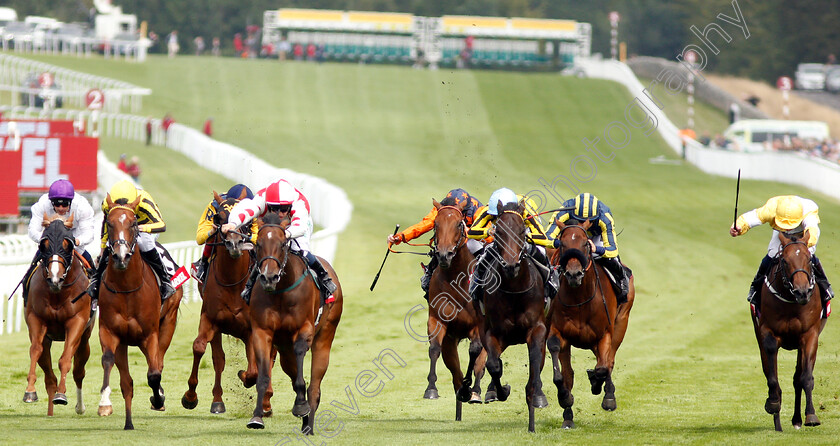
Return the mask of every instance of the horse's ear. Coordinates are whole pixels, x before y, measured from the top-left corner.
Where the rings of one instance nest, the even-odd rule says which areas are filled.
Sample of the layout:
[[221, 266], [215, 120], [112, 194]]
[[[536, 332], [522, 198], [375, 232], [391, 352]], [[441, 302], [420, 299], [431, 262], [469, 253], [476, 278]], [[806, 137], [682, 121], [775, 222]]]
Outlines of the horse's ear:
[[258, 218], [257, 221], [258, 229], [261, 229], [263, 227], [264, 223], [264, 221], [260, 218]]
[[64, 221], [64, 225], [68, 228], [72, 228], [74, 220], [74, 214], [70, 214], [68, 218]]
[[442, 206], [438, 201], [433, 198], [432, 201], [434, 206], [436, 210], [440, 210]]
[[244, 186], [240, 192], [240, 196], [237, 198], [240, 200], [245, 199], [247, 196], [247, 190]]
[[787, 243], [788, 238], [783, 231], [779, 231], [778, 236], [778, 238], [782, 244], [783, 245]]
[[582, 222], [581, 226], [584, 230], [588, 230], [592, 225], [594, 223], [590, 220], [586, 220]]
[[42, 226], [45, 227], [49, 226], [50, 222], [50, 218], [46, 215], [48, 214], [44, 214], [43, 217]]
[[218, 193], [215, 190], [213, 191], [214, 199], [216, 202], [216, 203], [220, 204], [224, 201]]
[[558, 228], [562, 230], [563, 229], [564, 229], [566, 225], [557, 218], [555, 218], [555, 223]]
[[109, 209], [114, 207], [115, 205], [115, 204], [111, 198], [110, 193], [106, 194], [105, 201]]
[[127, 205], [131, 208], [131, 209], [136, 211], [137, 208], [142, 199], [142, 197], [143, 196], [139, 195], [135, 198], [136, 199]]
[[500, 200], [498, 200], [497, 203], [497, 208], [496, 206], [497, 211], [501, 212], [504, 205], [502, 201]]
[[802, 236], [802, 240], [807, 244], [810, 239], [810, 236], [809, 229], [807, 229], [803, 232]]
[[518, 202], [517, 211], [520, 215], [524, 215], [524, 213], [526, 209], [526, 204], [524, 199]]

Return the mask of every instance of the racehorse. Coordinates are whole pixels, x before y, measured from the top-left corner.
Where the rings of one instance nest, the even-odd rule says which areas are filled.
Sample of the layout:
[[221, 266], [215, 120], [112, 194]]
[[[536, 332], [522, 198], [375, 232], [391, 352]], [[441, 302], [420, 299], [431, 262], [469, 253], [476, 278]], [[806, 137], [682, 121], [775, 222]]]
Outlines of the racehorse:
[[[45, 384], [49, 401], [47, 415], [53, 416], [54, 404], [67, 405], [66, 388], [66, 377], [73, 360], [73, 375], [77, 388], [77, 403], [75, 409], [79, 415], [85, 412], [82, 394], [82, 383], [85, 376], [85, 366], [90, 355], [89, 339], [91, 335], [94, 320], [90, 310], [90, 296], [72, 303], [73, 299], [88, 287], [88, 280], [79, 258], [73, 254], [75, 241], [72, 231], [73, 214], [65, 221], [56, 215], [49, 218], [45, 215], [43, 221], [44, 230], [39, 245], [40, 263], [31, 277], [29, 296], [25, 311], [30, 340], [30, 368], [24, 402], [36, 402], [37, 398], [34, 384], [36, 380], [36, 361], [45, 373]], [[58, 383], [52, 368], [50, 350], [53, 341], [65, 341], [64, 349], [59, 360], [60, 378]]]
[[131, 406], [134, 390], [128, 366], [128, 346], [138, 346], [145, 357], [148, 365], [147, 380], [154, 393], [150, 400], [154, 410], [164, 410], [164, 399], [163, 390], [160, 386], [164, 355], [170, 344], [176, 326], [177, 312], [184, 289], [180, 288], [162, 304], [156, 276], [150, 266], [138, 255], [134, 255], [137, 247], [138, 226], [135, 211], [141, 197], [128, 204], [115, 204], [108, 195], [106, 199], [110, 210], [107, 216], [108, 234], [107, 249], [100, 255], [110, 255], [107, 268], [103, 275], [99, 301], [100, 320], [99, 329], [104, 374], [98, 413], [101, 417], [110, 415], [113, 411], [110, 399], [110, 376], [112, 368], [116, 363], [120, 374], [120, 386], [125, 402], [125, 430], [134, 429], [131, 416]]
[[[248, 388], [256, 383], [257, 372], [250, 341], [251, 322], [249, 306], [240, 296], [250, 272], [251, 255], [242, 255], [253, 248], [249, 241], [250, 233], [245, 234], [235, 231], [230, 231], [223, 237], [218, 229], [221, 225], [227, 222], [232, 207], [241, 199], [245, 197], [247, 191], [243, 189], [240, 197], [229, 197], [224, 200], [214, 191], [214, 198], [219, 209], [212, 219], [217, 230], [207, 243], [214, 246], [205, 283], [199, 289], [203, 301], [200, 316], [198, 334], [193, 344], [194, 363], [188, 382], [189, 388], [182, 398], [182, 406], [188, 409], [194, 409], [199, 402], [195, 391], [198, 383], [198, 368], [209, 341], [211, 345], [215, 379], [210, 412], [218, 414], [226, 411], [222, 396], [221, 376], [225, 366], [225, 356], [222, 343], [222, 334], [227, 334], [244, 341], [248, 363], [248, 371], [239, 371], [239, 377]], [[269, 385], [263, 405], [264, 412], [271, 414], [270, 398], [274, 391]]]
[[805, 426], [816, 426], [820, 424], [813, 405], [812, 392], [814, 385], [813, 371], [816, 359], [819, 336], [827, 320], [821, 317], [822, 306], [819, 287], [815, 287], [815, 279], [811, 264], [811, 254], [808, 248], [809, 233], [807, 229], [802, 236], [789, 236], [779, 232], [782, 249], [778, 260], [771, 268], [761, 290], [760, 310], [753, 314], [752, 319], [761, 357], [762, 366], [769, 390], [765, 406], [766, 412], [774, 416], [775, 431], [782, 431], [780, 419], [781, 395], [777, 372], [777, 356], [779, 348], [798, 351], [793, 383], [795, 392], [795, 411], [791, 421], [796, 429], [802, 427], [801, 406], [801, 394], [804, 389], [806, 399], [805, 414]]
[[553, 256], [552, 265], [558, 264], [563, 279], [549, 310], [549, 330], [547, 345], [552, 357], [553, 369], [553, 380], [558, 390], [558, 401], [563, 408], [564, 428], [574, 428], [572, 405], [574, 401], [572, 390], [574, 383], [574, 373], [571, 363], [571, 347], [591, 350], [595, 355], [597, 363], [594, 370], [587, 370], [593, 395], [598, 395], [604, 390], [602, 408], [609, 411], [616, 410], [615, 389], [612, 376], [616, 353], [624, 338], [635, 296], [634, 279], [630, 278], [627, 302], [617, 305], [616, 296], [605, 269], [593, 261], [587, 231], [593, 222], [585, 221], [581, 225], [558, 222], [560, 247]]
[[[277, 348], [282, 369], [290, 377], [296, 396], [292, 412], [296, 416], [302, 418], [302, 433], [309, 435], [314, 435], [314, 422], [321, 396], [320, 385], [328, 367], [330, 350], [341, 315], [343, 306], [342, 288], [334, 271], [326, 260], [320, 259], [338, 288], [334, 294], [335, 300], [324, 305], [320, 313], [320, 292], [316, 285], [316, 276], [308, 269], [307, 262], [301, 257], [291, 252], [290, 244], [295, 242], [286, 237], [286, 229], [290, 223], [289, 217], [281, 219], [278, 214], [268, 213], [260, 220], [256, 251], [260, 285], [253, 288], [250, 304], [251, 328], [251, 342], [258, 368], [257, 391], [258, 398], [253, 416], [247, 424], [247, 428], [264, 429], [262, 402], [270, 382], [272, 345]], [[312, 354], [311, 367], [311, 381], [307, 392], [304, 376], [304, 359], [306, 352], [311, 349]]]
[[[495, 241], [485, 254], [495, 256], [486, 274], [496, 276], [493, 285], [485, 285], [483, 301], [484, 317], [481, 329], [483, 345], [487, 352], [486, 367], [490, 374], [500, 401], [506, 401], [510, 392], [510, 386], [501, 384], [503, 369], [500, 356], [508, 346], [526, 343], [529, 351], [529, 378], [525, 388], [529, 417], [529, 432], [535, 432], [534, 409], [547, 407], [547, 399], [543, 393], [540, 373], [544, 364], [546, 337], [544, 287], [542, 277], [534, 260], [528, 257], [526, 227], [522, 214], [526, 208], [524, 202], [503, 205], [500, 200], [498, 204], [499, 214], [495, 223]], [[464, 388], [471, 385], [470, 368], [459, 392], [464, 397], [468, 391]], [[470, 365], [475, 363], [479, 351], [470, 350]], [[473, 302], [480, 309], [483, 303]]]
[[[464, 378], [461, 368], [457, 346], [462, 339], [470, 339], [469, 352], [477, 351], [478, 358], [474, 365], [476, 382], [466, 398], [469, 403], [481, 403], [480, 379], [484, 373], [486, 355], [481, 344], [479, 326], [479, 318], [474, 308], [470, 303], [468, 288], [470, 264], [475, 260], [466, 245], [467, 239], [463, 211], [467, 201], [462, 202], [460, 206], [444, 206], [433, 199], [433, 205], [438, 211], [434, 221], [434, 254], [437, 258], [440, 266], [432, 274], [429, 287], [429, 309], [428, 324], [430, 368], [424, 399], [437, 399], [439, 395], [436, 386], [436, 363], [442, 352], [444, 363], [452, 375], [454, 390], [457, 394]], [[456, 421], [461, 421], [462, 403], [461, 399], [456, 399]]]

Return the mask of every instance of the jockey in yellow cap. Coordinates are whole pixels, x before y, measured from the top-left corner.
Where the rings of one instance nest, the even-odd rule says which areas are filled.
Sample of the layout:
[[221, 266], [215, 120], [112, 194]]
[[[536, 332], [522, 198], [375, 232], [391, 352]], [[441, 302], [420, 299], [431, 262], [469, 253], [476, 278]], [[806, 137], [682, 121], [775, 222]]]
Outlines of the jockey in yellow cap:
[[[113, 185], [108, 195], [113, 203], [121, 205], [126, 205], [133, 202], [139, 195], [141, 199], [135, 210], [138, 226], [137, 243], [142, 258], [148, 263], [160, 280], [160, 292], [163, 301], [176, 292], [171, 283], [171, 277], [164, 265], [161, 255], [156, 248], [156, 240], [160, 233], [165, 232], [166, 226], [158, 207], [150, 194], [145, 190], [137, 189], [133, 183], [127, 180], [122, 180]], [[100, 281], [110, 255], [108, 248], [108, 233], [107, 216], [110, 209], [107, 198], [103, 201], [101, 207], [104, 214], [101, 236], [101, 252], [98, 264], [87, 291], [94, 300], [98, 299]]]
[[802, 233], [807, 230], [809, 234], [809, 238], [806, 243], [812, 255], [811, 259], [816, 281], [822, 291], [823, 305], [833, 297], [833, 291], [821, 264], [815, 252], [820, 233], [819, 225], [818, 206], [814, 201], [796, 196], [788, 195], [770, 198], [762, 207], [754, 209], [738, 217], [735, 223], [730, 229], [730, 236], [735, 237], [745, 234], [750, 228], [767, 223], [774, 229], [768, 248], [768, 252], [762, 260], [749, 292], [748, 301], [758, 308], [762, 281], [773, 263], [781, 253], [781, 242], [778, 236], [779, 232], [790, 234]]

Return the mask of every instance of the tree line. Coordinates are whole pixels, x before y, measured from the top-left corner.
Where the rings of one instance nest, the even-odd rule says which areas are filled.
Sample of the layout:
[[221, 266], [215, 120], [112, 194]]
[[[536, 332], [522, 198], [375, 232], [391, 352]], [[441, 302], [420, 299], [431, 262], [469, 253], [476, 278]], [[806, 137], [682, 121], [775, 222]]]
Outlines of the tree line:
[[[627, 44], [628, 54], [653, 56], [674, 59], [686, 45], [701, 43], [689, 28], [693, 25], [701, 30], [714, 21], [722, 26], [733, 39], [728, 43], [717, 34], [710, 34], [710, 39], [721, 52], [709, 58], [707, 70], [773, 82], [779, 75], [791, 75], [799, 62], [824, 62], [829, 54], [840, 55], [840, 2], [819, 0], [736, 0], [751, 35], [746, 40], [737, 28], [726, 25], [718, 18], [719, 14], [735, 16], [732, 0], [574, 0], [252, 0], [245, 2], [238, 0], [112, 0], [127, 13], [135, 14], [160, 36], [164, 36], [174, 29], [178, 29], [183, 49], [195, 36], [202, 35], [207, 41], [220, 36], [224, 50], [231, 51], [233, 34], [243, 33], [247, 25], [261, 25], [264, 11], [286, 7], [414, 13], [425, 16], [440, 16], [445, 14], [570, 19], [591, 23], [593, 35], [592, 50], [610, 56], [610, 25], [607, 12], [616, 11], [620, 14], [619, 39]], [[46, 15], [65, 21], [88, 21], [93, 0], [0, 0], [0, 5], [14, 7], [21, 18], [30, 15]]]

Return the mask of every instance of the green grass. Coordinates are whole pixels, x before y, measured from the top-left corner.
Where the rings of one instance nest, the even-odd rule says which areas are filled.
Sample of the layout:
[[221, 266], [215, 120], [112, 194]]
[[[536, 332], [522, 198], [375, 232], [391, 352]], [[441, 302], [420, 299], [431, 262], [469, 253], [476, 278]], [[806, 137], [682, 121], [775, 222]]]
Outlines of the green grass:
[[[705, 102], [699, 100], [695, 96], [694, 112], [695, 130], [698, 138], [705, 134], [712, 138], [721, 133], [729, 126], [728, 115], [720, 110]], [[664, 87], [658, 86], [653, 92], [657, 99], [661, 101], [665, 112], [678, 128], [686, 128], [688, 115], [687, 110], [688, 106], [687, 95], [683, 90], [677, 94], [669, 95]], [[646, 86], [650, 84], [651, 79], [640, 78], [640, 82]]]
[[[143, 65], [108, 60], [41, 57], [44, 61], [153, 88], [154, 94], [144, 101], [144, 114], [159, 117], [170, 111], [177, 121], [196, 127], [213, 115], [217, 138], [245, 148], [277, 165], [321, 176], [345, 189], [354, 205], [353, 221], [341, 237], [335, 263], [347, 300], [323, 388], [322, 409], [330, 408], [343, 424], [335, 438], [315, 437], [327, 444], [505, 444], [574, 442], [588, 444], [782, 444], [799, 443], [834, 444], [840, 433], [840, 379], [832, 372], [840, 367], [837, 324], [832, 318], [821, 338], [814, 396], [823, 426], [795, 431], [791, 428], [793, 353], [781, 354], [784, 434], [773, 433], [771, 417], [762, 410], [767, 391], [744, 296], [769, 238], [769, 228], [757, 228], [741, 239], [729, 238], [735, 181], [706, 175], [689, 165], [653, 165], [647, 160], [660, 155], [676, 157], [656, 135], [649, 138], [637, 132], [611, 162], [594, 161], [597, 171], [589, 182], [574, 184], [596, 194], [610, 206], [617, 221], [622, 259], [634, 269], [638, 294], [628, 333], [615, 365], [618, 411], [606, 414], [587, 389], [584, 370], [595, 364], [591, 353], [574, 350], [576, 430], [564, 431], [549, 366], [542, 375], [550, 407], [537, 412], [537, 434], [528, 434], [523, 389], [526, 381], [525, 348], [517, 345], [504, 353], [505, 379], [514, 388], [509, 402], [464, 407], [464, 422], [454, 423], [454, 400], [445, 366], [438, 362], [440, 401], [422, 400], [428, 368], [427, 346], [406, 335], [404, 315], [422, 301], [417, 257], [391, 255], [374, 293], [367, 290], [385, 252], [385, 238], [397, 222], [404, 227], [419, 220], [449, 188], [463, 187], [484, 201], [495, 188], [506, 186], [521, 192], [541, 188], [539, 180], [569, 175], [574, 158], [587, 153], [580, 139], [602, 137], [606, 124], [621, 119], [631, 96], [617, 83], [552, 75], [469, 71], [418, 71], [405, 68], [183, 57], [172, 59], [153, 57]], [[253, 406], [253, 392], [236, 386], [235, 373], [245, 360], [237, 341], [226, 341], [229, 362], [224, 374], [226, 415], [209, 415], [211, 368], [208, 352], [200, 375], [199, 406], [194, 412], [181, 408], [178, 400], [185, 389], [200, 306], [184, 305], [180, 324], [167, 357], [163, 383], [168, 397], [166, 414], [149, 412], [142, 357], [131, 348], [136, 432], [122, 433], [122, 402], [116, 388], [112, 396], [117, 414], [105, 420], [95, 416], [101, 373], [98, 342], [94, 339], [85, 390], [89, 414], [78, 418], [68, 406], [46, 420], [46, 404], [24, 405], [21, 401], [28, 361], [26, 334], [0, 337], [6, 357], [0, 364], [0, 429], [9, 443], [51, 440], [61, 434], [63, 443], [122, 443], [275, 444], [299, 425], [289, 412], [293, 399], [289, 382], [278, 368], [274, 369], [275, 415], [261, 432], [245, 430]], [[102, 147], [112, 156], [125, 152], [142, 156], [145, 186], [152, 191], [177, 239], [188, 239], [212, 189], [230, 186], [222, 177], [207, 175], [179, 156], [162, 149], [105, 140]], [[831, 278], [840, 263], [836, 233], [840, 216], [839, 202], [799, 187], [746, 180], [741, 184], [740, 211], [759, 206], [771, 195], [789, 193], [811, 196], [821, 205], [822, 235], [819, 252]], [[377, 370], [371, 361], [384, 349], [393, 349], [407, 364], [404, 369], [394, 365], [381, 393], [366, 399], [355, 388], [355, 377], [364, 370]], [[356, 398], [359, 414], [348, 414], [329, 402], [349, 404], [344, 390], [348, 385]], [[420, 333], [425, 327], [421, 311], [410, 325]], [[572, 193], [558, 186], [556, 191], [567, 198]], [[39, 377], [39, 394], [46, 396]]]

